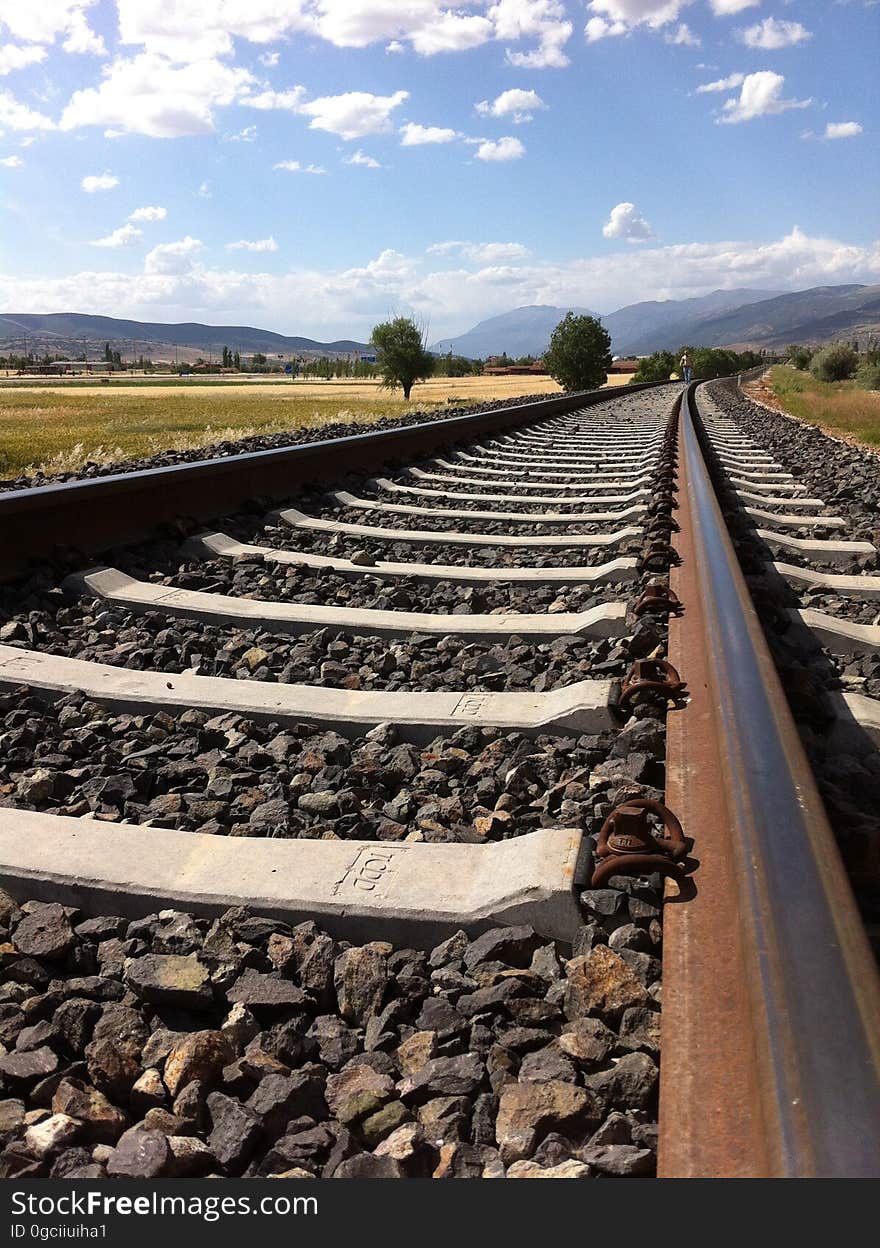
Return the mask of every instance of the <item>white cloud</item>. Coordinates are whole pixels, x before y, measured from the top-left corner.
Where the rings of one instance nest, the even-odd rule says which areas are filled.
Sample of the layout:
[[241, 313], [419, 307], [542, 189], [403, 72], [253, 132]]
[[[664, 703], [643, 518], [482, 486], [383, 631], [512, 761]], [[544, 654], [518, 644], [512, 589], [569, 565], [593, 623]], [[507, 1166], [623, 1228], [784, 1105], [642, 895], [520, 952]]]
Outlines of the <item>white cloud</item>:
[[204, 181], [200, 183], [200, 184], [196, 192], [193, 193], [196, 198], [208, 199], [212, 198], [212, 192], [210, 182]]
[[166, 208], [159, 206], [145, 206], [136, 209], [130, 214], [128, 220], [132, 222], [152, 222], [163, 220], [167, 217], [167, 212]]
[[383, 168], [379, 161], [358, 149], [356, 152], [344, 159], [343, 163], [354, 166], [358, 166], [373, 169]]
[[258, 131], [256, 126], [252, 125], [244, 128], [238, 132], [223, 136], [226, 141], [251, 143], [256, 141]]
[[91, 242], [91, 246], [113, 249], [117, 249], [137, 243], [142, 237], [144, 231], [131, 224], [125, 224], [106, 236]]
[[460, 332], [477, 321], [521, 305], [589, 306], [605, 311], [644, 299], [686, 298], [746, 286], [787, 291], [848, 282], [880, 282], [880, 242], [863, 248], [830, 238], [812, 238], [796, 228], [783, 238], [771, 241], [745, 240], [643, 247], [559, 262], [521, 261], [516, 264], [432, 266], [389, 251], [359, 268], [326, 271], [304, 268], [269, 274], [209, 267], [199, 261], [197, 242], [175, 260], [155, 248], [142, 273], [89, 271], [56, 278], [23, 278], [18, 274], [0, 275], [0, 303], [27, 312], [64, 311], [75, 305], [82, 311], [155, 320], [221, 320], [291, 329], [290, 309], [301, 309], [295, 331], [325, 338], [363, 336], [394, 307], [428, 319], [436, 339]]
[[801, 101], [781, 97], [785, 80], [783, 76], [772, 71], [759, 71], [744, 77], [739, 98], [732, 98], [726, 101], [723, 107], [725, 113], [717, 120], [723, 124], [736, 124], [752, 120], [762, 116], [778, 114], [793, 109], [803, 109], [813, 102], [809, 99]]
[[612, 209], [602, 232], [606, 239], [623, 239], [632, 244], [640, 244], [652, 240], [656, 237], [650, 225], [631, 202], [621, 202]]
[[280, 51], [262, 53], [258, 58], [261, 64], [268, 68], [273, 68], [278, 65], [280, 58]]
[[119, 178], [107, 172], [100, 175], [87, 175], [83, 177], [80, 184], [82, 190], [89, 194], [99, 192], [112, 190], [119, 185]]
[[494, 24], [496, 38], [508, 44], [535, 38], [537, 46], [526, 52], [506, 48], [506, 59], [513, 66], [526, 69], [565, 68], [570, 62], [563, 49], [573, 33], [573, 24], [568, 20], [565, 5], [554, 0], [500, 0], [490, 6], [487, 15]]
[[391, 113], [409, 98], [409, 92], [399, 89], [388, 97], [357, 91], [318, 98], [302, 106], [300, 111], [311, 117], [310, 128], [326, 131], [348, 140], [386, 132], [392, 129]]
[[326, 174], [326, 169], [320, 166], [313, 164], [302, 165], [300, 161], [287, 159], [277, 162], [272, 166], [273, 170], [294, 173], [302, 173], [316, 175], [322, 175]]
[[307, 94], [303, 86], [298, 85], [283, 91], [268, 89], [242, 96], [238, 102], [245, 106], [263, 110], [282, 110], [294, 112], [299, 112]]
[[19, 155], [11, 155], [0, 159], [0, 166], [12, 169], [20, 168], [24, 166], [24, 161]]
[[726, 16], [738, 13], [749, 7], [755, 7], [761, 0], [711, 0], [711, 7], [716, 16]]
[[695, 92], [697, 94], [723, 92], [734, 89], [742, 85], [745, 79], [745, 75], [740, 72], [735, 72], [726, 77], [702, 84], [696, 87]]
[[152, 52], [146, 52], [129, 59], [118, 60], [106, 67], [100, 86], [75, 91], [63, 112], [60, 124], [62, 131], [87, 126], [108, 126], [113, 134], [134, 133], [156, 138], [170, 138], [209, 133], [214, 129], [214, 108], [230, 104], [247, 92], [254, 79], [247, 69], [231, 67], [209, 59], [180, 65]]
[[627, 33], [629, 28], [623, 21], [609, 22], [600, 17], [593, 17], [587, 21], [584, 32], [588, 42], [596, 42], [603, 38], [621, 36]]
[[44, 47], [36, 46], [21, 46], [13, 44], [0, 45], [0, 76], [4, 76], [14, 71], [45, 60], [47, 54]]
[[458, 132], [453, 129], [433, 126], [425, 126], [415, 123], [407, 123], [400, 127], [401, 141], [401, 146], [408, 147], [435, 144], [444, 144], [456, 140], [459, 136]]
[[192, 256], [203, 249], [203, 242], [188, 235], [183, 239], [170, 243], [158, 245], [147, 253], [144, 264], [145, 274], [175, 276], [186, 274], [192, 269]]
[[585, 29], [587, 40], [593, 42], [606, 37], [618, 36], [641, 26], [654, 30], [678, 20], [681, 10], [690, 4], [693, 0], [590, 0], [586, 8], [595, 15], [588, 20]]
[[492, 101], [484, 100], [475, 105], [476, 112], [482, 116], [501, 118], [509, 117], [516, 124], [531, 121], [535, 112], [548, 107], [535, 91], [513, 88], [503, 92]]
[[55, 124], [50, 118], [39, 112], [31, 109], [14, 98], [9, 91], [0, 91], [0, 131], [7, 129], [15, 131], [44, 130], [51, 130], [55, 128]]
[[496, 264], [503, 261], [526, 259], [532, 254], [524, 245], [511, 242], [507, 243], [493, 242], [480, 244], [467, 241], [452, 240], [431, 245], [427, 248], [426, 255], [446, 255], [455, 254], [463, 256], [472, 261], [484, 264]]
[[404, 44], [398, 40], [391, 40], [386, 46], [384, 51], [388, 54], [403, 54], [406, 50]]
[[475, 154], [476, 158], [485, 162], [506, 162], [522, 158], [525, 154], [526, 150], [524, 145], [517, 137], [505, 136], [496, 141], [490, 140], [479, 141]]
[[22, 40], [35, 43], [52, 44], [59, 35], [68, 35], [63, 50], [70, 52], [88, 51], [95, 52], [100, 45], [100, 55], [104, 52], [103, 41], [89, 30], [84, 11], [96, 5], [97, 0], [0, 0], [0, 25], [6, 26], [12, 35]]
[[102, 36], [93, 31], [88, 24], [86, 17], [81, 9], [75, 9], [71, 14], [67, 28], [67, 37], [62, 45], [65, 52], [73, 54], [89, 54], [99, 56], [107, 56], [107, 49]]
[[832, 123], [827, 123], [824, 133], [824, 138], [833, 140], [858, 136], [863, 132], [863, 128], [860, 123], [852, 121]]
[[117, 0], [120, 39], [123, 44], [136, 45], [181, 61], [194, 61], [226, 55], [232, 51], [234, 38], [265, 45], [295, 31], [315, 32], [315, 17], [303, 13], [304, 0], [222, 0], [216, 3], [200, 0]]
[[226, 244], [226, 249], [234, 251], [245, 251], [255, 253], [259, 253], [274, 252], [278, 250], [278, 245], [274, 237], [270, 237], [254, 241], [244, 240], [240, 240]]
[[779, 20], [769, 16], [761, 22], [737, 32], [737, 37], [748, 47], [764, 50], [776, 50], [798, 44], [812, 38], [812, 34], [799, 22]]
[[674, 33], [668, 33], [663, 37], [667, 43], [677, 46], [701, 47], [701, 40], [690, 28], [686, 23], [680, 23], [677, 29]]

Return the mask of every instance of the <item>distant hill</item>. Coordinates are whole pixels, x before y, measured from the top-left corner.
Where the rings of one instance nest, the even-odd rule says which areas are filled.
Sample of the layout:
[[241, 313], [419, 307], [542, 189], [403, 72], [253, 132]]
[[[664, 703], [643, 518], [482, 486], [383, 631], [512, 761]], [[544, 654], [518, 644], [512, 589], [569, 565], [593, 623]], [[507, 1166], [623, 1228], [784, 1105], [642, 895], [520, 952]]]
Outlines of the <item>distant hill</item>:
[[488, 319], [479, 323], [466, 333], [459, 336], [438, 341], [429, 349], [440, 354], [452, 353], [474, 359], [484, 359], [491, 355], [500, 355], [504, 353], [515, 358], [527, 355], [540, 355], [547, 348], [552, 331], [569, 310], [579, 314], [594, 315], [584, 308], [566, 308], [547, 305], [534, 305], [520, 308]]
[[[600, 317], [611, 335], [614, 355], [646, 355], [661, 349], [677, 350], [682, 344], [771, 348], [797, 341], [813, 345], [841, 336], [865, 338], [880, 335], [880, 287], [853, 284], [813, 288], [788, 294], [748, 289], [715, 292], [693, 299], [639, 302]], [[543, 305], [519, 308], [479, 323], [465, 334], [437, 342], [432, 349], [477, 358], [507, 352], [508, 356], [540, 355], [548, 345], [550, 333], [569, 308]], [[580, 315], [587, 309], [573, 308]]]
[[181, 359], [208, 352], [219, 353], [224, 345], [244, 353], [330, 355], [369, 351], [367, 344], [346, 340], [324, 343], [306, 337], [288, 336], [248, 326], [211, 325], [191, 322], [175, 324], [151, 323], [109, 317], [72, 313], [30, 314], [0, 313], [0, 351], [21, 350], [27, 334], [30, 349], [37, 352], [82, 352], [84, 338], [91, 347], [109, 342], [114, 349], [124, 347], [127, 355], [134, 341], [136, 353], [143, 352], [164, 359], [173, 358], [176, 346]]
[[880, 286], [840, 285], [815, 288], [777, 296], [713, 315], [670, 321], [664, 328], [642, 336], [631, 345], [630, 349], [640, 354], [659, 349], [675, 349], [683, 343], [709, 346], [777, 347], [793, 342], [815, 345], [841, 336], [864, 338], [880, 334]]
[[[645, 354], [661, 348], [644, 344], [656, 342], [658, 336], [675, 332], [670, 327], [722, 313], [775, 297], [780, 292], [744, 289], [715, 291], [705, 296], [681, 300], [648, 301], [626, 306], [601, 318], [612, 338], [612, 349], [616, 355]], [[675, 343], [676, 348], [686, 340], [686, 336]]]

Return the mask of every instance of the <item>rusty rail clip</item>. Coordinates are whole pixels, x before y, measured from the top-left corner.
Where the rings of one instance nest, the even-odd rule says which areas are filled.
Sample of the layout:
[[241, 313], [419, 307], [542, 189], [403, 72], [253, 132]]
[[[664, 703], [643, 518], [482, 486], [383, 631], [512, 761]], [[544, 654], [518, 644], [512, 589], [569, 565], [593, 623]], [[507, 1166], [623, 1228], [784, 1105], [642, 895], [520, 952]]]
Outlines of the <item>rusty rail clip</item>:
[[640, 571], [665, 572], [669, 566], [678, 566], [682, 559], [668, 541], [658, 540], [653, 540], [643, 552], [639, 561], [639, 567]]
[[633, 607], [633, 613], [638, 619], [647, 614], [659, 614], [665, 612], [677, 615], [682, 615], [684, 607], [677, 595], [667, 583], [650, 583]]
[[666, 700], [675, 701], [685, 690], [685, 685], [678, 672], [666, 659], [639, 659], [634, 661], [622, 683], [617, 705], [619, 711], [624, 711], [628, 703], [638, 694], [647, 693], [664, 695]]
[[[657, 872], [667, 875], [677, 875], [688, 850], [688, 846], [680, 821], [665, 805], [651, 798], [632, 798], [614, 809], [605, 820], [598, 835], [596, 853], [597, 863], [591, 879], [591, 888], [599, 888], [611, 876], [623, 874], [636, 875]], [[662, 820], [665, 834], [661, 837], [654, 834], [648, 820], [649, 813]]]

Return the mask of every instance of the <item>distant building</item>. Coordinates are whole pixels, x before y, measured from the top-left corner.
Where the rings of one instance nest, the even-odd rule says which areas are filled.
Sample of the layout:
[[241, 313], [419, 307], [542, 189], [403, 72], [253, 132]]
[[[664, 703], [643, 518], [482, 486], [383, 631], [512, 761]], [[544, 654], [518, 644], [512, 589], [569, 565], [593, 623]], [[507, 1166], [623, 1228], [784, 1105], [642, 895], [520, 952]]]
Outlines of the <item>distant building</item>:
[[499, 362], [497, 357], [490, 357], [489, 361], [483, 370], [483, 375], [546, 375], [546, 369], [541, 359], [531, 364], [527, 365]]
[[609, 370], [609, 374], [634, 374], [638, 369], [640, 361], [636, 358], [615, 358]]

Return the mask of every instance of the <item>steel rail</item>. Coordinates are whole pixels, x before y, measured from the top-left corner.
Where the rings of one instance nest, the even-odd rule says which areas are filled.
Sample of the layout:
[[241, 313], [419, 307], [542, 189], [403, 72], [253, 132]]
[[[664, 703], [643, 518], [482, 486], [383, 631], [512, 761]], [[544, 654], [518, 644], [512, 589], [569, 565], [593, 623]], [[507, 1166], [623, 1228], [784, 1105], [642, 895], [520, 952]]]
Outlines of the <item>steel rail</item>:
[[[48, 558], [59, 545], [93, 553], [150, 536], [161, 525], [185, 518], [201, 522], [218, 517], [255, 497], [272, 502], [288, 498], [302, 485], [336, 479], [350, 471], [373, 470], [394, 460], [415, 458], [449, 446], [619, 398], [615, 388], [564, 395], [547, 400], [489, 409], [473, 414], [289, 446], [36, 487], [0, 492], [0, 581], [16, 575], [32, 560]], [[653, 388], [659, 383], [640, 383], [627, 386], [626, 394]]]
[[679, 420], [680, 474], [677, 549], [683, 564], [672, 572], [672, 585], [686, 606], [683, 617], [670, 620], [670, 657], [689, 684], [688, 707], [669, 713], [667, 738], [667, 801], [693, 839], [697, 869], [668, 897], [664, 915], [663, 1056], [661, 1067], [659, 1174], [664, 1177], [874, 1177], [880, 1173], [880, 988], [874, 962], [825, 812], [724, 523], [701, 449], [693, 386], [683, 396]]

